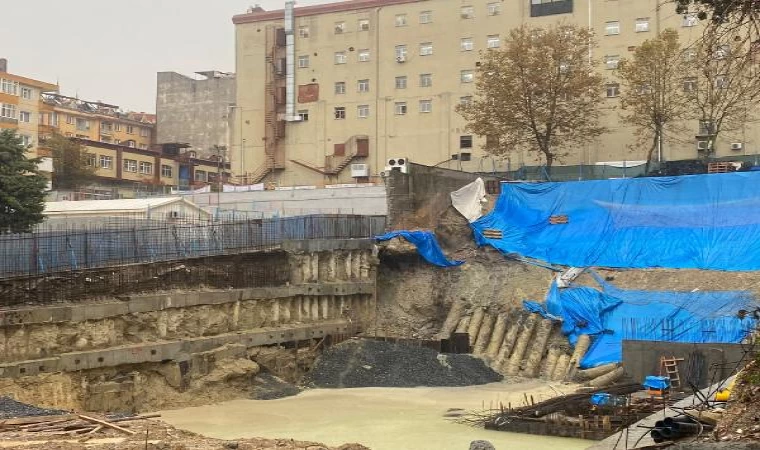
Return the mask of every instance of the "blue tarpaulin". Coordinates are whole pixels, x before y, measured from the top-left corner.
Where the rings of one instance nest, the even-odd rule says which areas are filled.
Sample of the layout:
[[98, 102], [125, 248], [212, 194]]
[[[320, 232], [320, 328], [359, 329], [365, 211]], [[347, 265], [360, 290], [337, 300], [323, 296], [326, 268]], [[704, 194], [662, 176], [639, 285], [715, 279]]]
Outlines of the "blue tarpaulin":
[[[760, 196], [757, 188], [760, 184], [760, 172], [743, 172], [739, 173], [554, 183], [502, 183], [502, 192], [492, 212], [472, 224], [477, 244], [493, 246], [505, 254], [516, 254], [557, 264], [579, 267], [600, 266], [626, 268], [645, 268], [654, 267], [729, 270], [760, 270]], [[501, 230], [502, 239], [485, 238], [485, 229]]]
[[574, 346], [580, 335], [587, 334], [593, 336], [593, 342], [580, 364], [583, 369], [622, 361], [622, 339], [693, 343], [739, 343], [755, 328], [754, 320], [749, 317], [740, 319], [737, 315], [740, 310], [753, 310], [757, 305], [751, 293], [744, 291], [709, 291], [699, 292], [647, 291], [619, 289], [605, 282], [594, 273], [600, 289], [584, 286], [573, 286], [561, 289], [554, 282], [547, 296], [546, 306], [547, 312], [562, 319], [562, 331]]
[[646, 376], [644, 383], [642, 383], [643, 387], [651, 389], [655, 389], [660, 390], [668, 389], [670, 386], [670, 378], [665, 376]]
[[445, 256], [433, 233], [429, 231], [393, 231], [381, 236], [375, 237], [379, 241], [383, 241], [392, 239], [396, 237], [402, 237], [417, 247], [419, 253], [424, 259], [432, 264], [442, 267], [449, 267], [458, 266], [464, 263], [464, 261], [451, 261]]

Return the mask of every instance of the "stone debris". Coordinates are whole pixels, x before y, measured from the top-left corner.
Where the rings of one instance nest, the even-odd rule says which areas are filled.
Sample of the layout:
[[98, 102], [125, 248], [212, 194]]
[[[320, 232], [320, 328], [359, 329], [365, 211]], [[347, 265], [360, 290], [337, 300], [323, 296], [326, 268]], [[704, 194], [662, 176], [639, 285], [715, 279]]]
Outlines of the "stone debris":
[[0, 396], [0, 419], [4, 419], [24, 417], [62, 415], [67, 413], [66, 411], [42, 408], [17, 401], [7, 396]]
[[432, 349], [372, 340], [350, 340], [328, 349], [316, 362], [312, 370], [305, 378], [304, 385], [325, 388], [378, 387], [456, 386], [476, 385], [500, 381], [502, 376], [485, 365], [483, 361], [470, 355], [454, 354], [441, 355]]

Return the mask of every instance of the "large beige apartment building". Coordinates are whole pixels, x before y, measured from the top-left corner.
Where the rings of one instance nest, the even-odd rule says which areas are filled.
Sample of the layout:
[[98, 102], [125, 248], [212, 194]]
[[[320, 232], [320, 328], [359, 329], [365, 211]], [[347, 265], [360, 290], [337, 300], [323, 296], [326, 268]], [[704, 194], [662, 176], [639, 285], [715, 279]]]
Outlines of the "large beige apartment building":
[[[474, 96], [474, 82], [480, 51], [500, 47], [509, 30], [524, 24], [543, 26], [561, 21], [594, 28], [600, 44], [593, 54], [609, 83], [603, 96], [604, 120], [610, 131], [595, 142], [577, 149], [559, 164], [574, 165], [636, 165], [645, 159], [646, 149], [631, 149], [634, 133], [618, 118], [619, 90], [613, 72], [620, 58], [628, 57], [637, 45], [666, 27], [678, 30], [684, 43], [698, 38], [703, 32], [695, 15], [676, 15], [674, 5], [654, 0], [354, 0], [322, 5], [293, 8], [292, 2], [284, 2], [285, 10], [270, 11], [254, 8], [232, 19], [236, 26], [237, 102], [231, 117], [231, 168], [241, 182], [254, 183], [264, 180], [296, 185], [371, 181], [399, 159], [471, 171], [514, 170], [523, 165], [539, 165], [533, 155], [511, 154], [508, 159], [494, 160], [483, 153], [483, 141], [465, 130], [466, 123], [454, 108]], [[760, 131], [755, 127], [725, 137], [727, 142], [741, 145], [719, 145], [715, 156], [757, 153]], [[666, 145], [665, 160], [698, 158], [695, 136], [699, 128], [695, 122], [692, 135]]]

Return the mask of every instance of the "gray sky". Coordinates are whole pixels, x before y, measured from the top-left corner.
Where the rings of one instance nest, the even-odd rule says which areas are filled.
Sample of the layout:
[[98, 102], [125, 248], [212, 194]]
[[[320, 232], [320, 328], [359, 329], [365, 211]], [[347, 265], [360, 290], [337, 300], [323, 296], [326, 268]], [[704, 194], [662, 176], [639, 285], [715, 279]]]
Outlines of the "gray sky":
[[[186, 74], [204, 70], [234, 71], [234, 30], [231, 18], [235, 14], [244, 12], [251, 4], [258, 3], [267, 10], [283, 8], [284, 0], [129, 0], [118, 2], [111, 0], [21, 0], [2, 3], [3, 24], [0, 28], [0, 57], [8, 58], [11, 73], [53, 83], [60, 82], [62, 94], [119, 105], [124, 109], [151, 112], [155, 110], [156, 71], [175, 71]], [[299, 0], [296, 6], [329, 3], [323, 0]]]

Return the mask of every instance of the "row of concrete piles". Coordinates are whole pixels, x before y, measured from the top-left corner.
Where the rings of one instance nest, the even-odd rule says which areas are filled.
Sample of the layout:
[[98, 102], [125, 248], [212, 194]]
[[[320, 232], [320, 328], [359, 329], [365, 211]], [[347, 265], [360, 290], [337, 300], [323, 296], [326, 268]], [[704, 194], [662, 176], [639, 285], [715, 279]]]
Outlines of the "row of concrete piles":
[[569, 352], [570, 346], [561, 334], [560, 324], [536, 314], [525, 311], [494, 311], [486, 307], [469, 307], [463, 303], [457, 302], [452, 306], [442, 327], [440, 337], [447, 338], [454, 333], [468, 333], [473, 354], [484, 359], [493, 369], [506, 376], [520, 376], [528, 378], [540, 378], [552, 381], [582, 381], [591, 386], [607, 386], [623, 376], [622, 369], [614, 365], [609, 365], [587, 370], [580, 370], [579, 365], [591, 343], [590, 337], [586, 335], [580, 336], [574, 348]]

